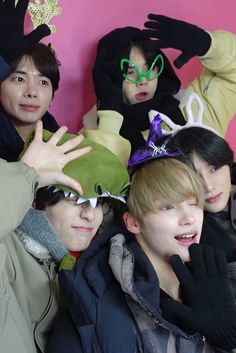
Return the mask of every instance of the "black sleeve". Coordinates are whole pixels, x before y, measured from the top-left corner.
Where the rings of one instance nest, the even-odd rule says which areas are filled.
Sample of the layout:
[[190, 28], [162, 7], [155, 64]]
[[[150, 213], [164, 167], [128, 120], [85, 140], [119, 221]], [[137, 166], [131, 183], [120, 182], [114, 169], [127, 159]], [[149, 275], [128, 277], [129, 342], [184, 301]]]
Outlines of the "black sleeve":
[[43, 124], [43, 128], [51, 132], [56, 132], [58, 130], [59, 126], [57, 122], [53, 116], [48, 112], [45, 112], [47, 113], [43, 116], [42, 120]]

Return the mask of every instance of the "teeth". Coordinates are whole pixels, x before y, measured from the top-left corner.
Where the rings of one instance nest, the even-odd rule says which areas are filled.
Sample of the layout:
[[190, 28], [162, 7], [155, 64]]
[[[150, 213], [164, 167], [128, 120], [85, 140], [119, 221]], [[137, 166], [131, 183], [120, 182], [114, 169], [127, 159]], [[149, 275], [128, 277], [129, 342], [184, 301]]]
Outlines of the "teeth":
[[191, 238], [195, 235], [193, 232], [192, 234], [180, 235], [176, 236], [176, 238]]

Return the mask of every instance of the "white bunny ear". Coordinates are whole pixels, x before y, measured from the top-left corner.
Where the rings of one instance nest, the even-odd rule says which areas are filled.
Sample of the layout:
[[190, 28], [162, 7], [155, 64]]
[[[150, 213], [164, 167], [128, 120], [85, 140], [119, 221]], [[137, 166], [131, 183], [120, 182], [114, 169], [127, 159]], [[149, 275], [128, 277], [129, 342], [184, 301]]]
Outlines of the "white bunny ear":
[[[216, 134], [220, 136], [219, 132], [217, 132], [214, 128], [204, 125], [203, 124], [203, 118], [204, 106], [202, 101], [198, 95], [194, 92], [192, 92], [190, 96], [188, 98], [186, 104], [186, 120], [187, 120], [185, 125], [179, 125], [174, 123], [169, 117], [164, 114], [154, 110], [149, 111], [149, 118], [150, 122], [159, 114], [161, 118], [161, 119], [169, 128], [169, 130], [162, 128], [162, 134], [165, 135], [171, 135], [171, 136], [175, 135], [178, 131], [186, 128], [195, 127], [201, 127], [211, 131]], [[197, 109], [197, 114], [196, 119], [193, 114], [192, 107], [194, 101], [197, 105], [198, 111]]]
[[[202, 126], [203, 115], [204, 107], [202, 101], [198, 95], [194, 92], [188, 97], [186, 104], [187, 120], [187, 125], [191, 126], [195, 124], [199, 124], [199, 126]], [[192, 104], [194, 100], [197, 104], [198, 108], [197, 116], [195, 120], [194, 117], [192, 109]]]

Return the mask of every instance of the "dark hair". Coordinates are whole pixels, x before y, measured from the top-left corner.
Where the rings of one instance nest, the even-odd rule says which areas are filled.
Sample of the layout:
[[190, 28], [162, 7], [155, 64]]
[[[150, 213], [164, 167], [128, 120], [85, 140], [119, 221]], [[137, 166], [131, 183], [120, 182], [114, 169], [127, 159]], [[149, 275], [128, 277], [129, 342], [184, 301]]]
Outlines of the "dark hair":
[[201, 127], [189, 127], [191, 128], [186, 128], [179, 131], [170, 139], [167, 146], [171, 149], [177, 149], [184, 153], [185, 155], [189, 155], [190, 159], [193, 151], [198, 155], [210, 165], [218, 167], [225, 165], [231, 166], [233, 162], [234, 155], [232, 150], [227, 142], [223, 138], [211, 131]]
[[[142, 38], [138, 38], [133, 40], [122, 50], [122, 51], [117, 59], [118, 59], [120, 63], [121, 58], [125, 58], [129, 59], [131, 50], [134, 46], [140, 49], [143, 54], [144, 57], [149, 68], [156, 56], [159, 52], [151, 50], [150, 49], [148, 46], [149, 41], [146, 39]], [[128, 68], [128, 64], [126, 69], [127, 70]]]
[[42, 43], [37, 43], [32, 49], [31, 51], [20, 57], [12, 62], [11, 61], [11, 66], [14, 72], [24, 56], [27, 56], [31, 58], [39, 72], [46, 77], [51, 81], [53, 91], [53, 95], [58, 88], [60, 79], [60, 73], [59, 69], [60, 63], [57, 58], [55, 52], [50, 45], [46, 45]]
[[[55, 187], [53, 186], [51, 187], [46, 187], [39, 189], [38, 189], [34, 203], [35, 208], [39, 210], [45, 210], [46, 207], [55, 205], [60, 201], [66, 198], [63, 191], [59, 190], [55, 192], [54, 193]], [[105, 216], [108, 212], [109, 214], [110, 209], [113, 209], [114, 215], [116, 215], [116, 217], [120, 216], [120, 218], [124, 211], [124, 207], [123, 205], [120, 201], [107, 197], [102, 197], [98, 198], [98, 204], [99, 204], [103, 206], [103, 213]]]
[[49, 187], [43, 187], [45, 188], [38, 189], [35, 200], [35, 208], [39, 210], [43, 210], [48, 206], [52, 206], [56, 204], [61, 200], [65, 198], [64, 193], [64, 192], [60, 190], [61, 191], [53, 192], [56, 189], [53, 187], [47, 188]]

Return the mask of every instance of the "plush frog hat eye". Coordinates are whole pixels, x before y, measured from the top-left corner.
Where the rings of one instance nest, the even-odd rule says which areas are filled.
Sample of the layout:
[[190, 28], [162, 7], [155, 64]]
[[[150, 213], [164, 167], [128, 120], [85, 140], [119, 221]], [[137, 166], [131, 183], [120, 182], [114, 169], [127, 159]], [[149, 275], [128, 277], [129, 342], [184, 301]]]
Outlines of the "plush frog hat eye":
[[[111, 197], [124, 201], [125, 194], [130, 182], [127, 168], [120, 158], [114, 154], [108, 149], [102, 145], [85, 138], [78, 146], [79, 149], [88, 146], [92, 146], [92, 151], [70, 162], [63, 168], [63, 172], [80, 183], [83, 189], [83, 197], [78, 199], [81, 203], [89, 198], [91, 203], [95, 208], [97, 197]], [[66, 196], [72, 193], [72, 195], [76, 195], [75, 191], [63, 185], [54, 185], [57, 189], [65, 191]], [[75, 137], [77, 135], [71, 134], [65, 134], [58, 143], [58, 146]], [[52, 134], [52, 133], [44, 129], [43, 134], [43, 139], [45, 142], [49, 140]], [[27, 139], [25, 145], [25, 149], [27, 148], [32, 138], [32, 133]]]

